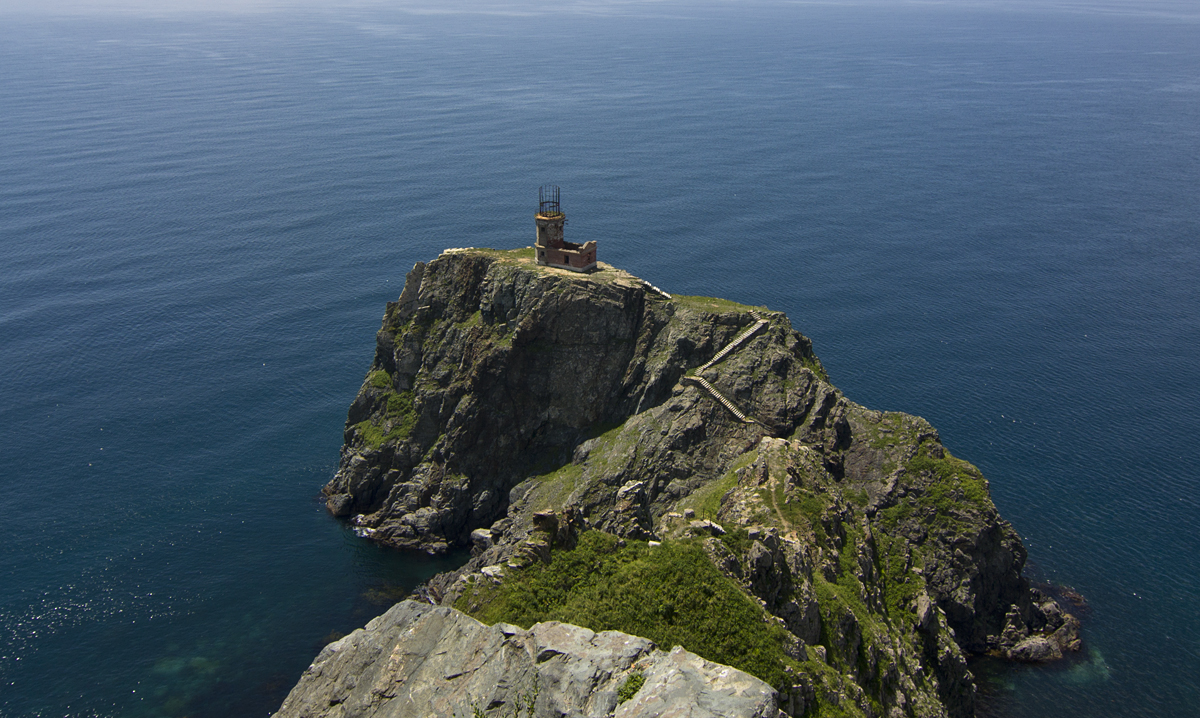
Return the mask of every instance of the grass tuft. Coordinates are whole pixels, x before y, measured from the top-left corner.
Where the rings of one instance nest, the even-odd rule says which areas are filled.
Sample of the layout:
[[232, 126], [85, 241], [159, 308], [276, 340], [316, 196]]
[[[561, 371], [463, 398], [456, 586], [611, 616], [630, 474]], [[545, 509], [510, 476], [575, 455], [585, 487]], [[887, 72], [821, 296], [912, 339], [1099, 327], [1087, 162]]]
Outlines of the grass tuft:
[[471, 587], [455, 606], [486, 623], [507, 622], [527, 628], [536, 622], [556, 620], [596, 630], [616, 630], [648, 638], [666, 650], [677, 645], [711, 660], [738, 668], [779, 686], [784, 679], [786, 631], [768, 620], [765, 612], [712, 564], [698, 540], [666, 541], [652, 549], [646, 542], [628, 540], [624, 548], [618, 548], [616, 536], [592, 530], [581, 535], [578, 545], [570, 551], [555, 551], [549, 564], [537, 563], [511, 573], [500, 586], [489, 584]]
[[633, 698], [645, 683], [644, 673], [636, 672], [629, 675], [618, 689], [618, 704], [623, 703]]

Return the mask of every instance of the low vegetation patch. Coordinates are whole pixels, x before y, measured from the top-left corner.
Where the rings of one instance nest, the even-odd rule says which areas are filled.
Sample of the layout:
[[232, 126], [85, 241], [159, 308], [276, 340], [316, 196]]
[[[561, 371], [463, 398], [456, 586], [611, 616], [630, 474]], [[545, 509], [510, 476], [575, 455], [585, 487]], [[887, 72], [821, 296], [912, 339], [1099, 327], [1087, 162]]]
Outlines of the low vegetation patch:
[[[779, 518], [795, 527], [808, 526], [818, 542], [824, 543], [827, 539], [822, 520], [824, 513], [830, 504], [829, 499], [808, 489], [796, 488], [790, 497], [782, 480], [777, 480], [773, 488], [769, 486], [758, 489], [759, 498], [765, 505], [771, 505], [773, 499]], [[770, 496], [773, 490], [774, 496]]]
[[745, 555], [750, 549], [754, 543], [749, 537], [748, 530], [742, 526], [732, 526], [723, 534], [719, 536], [719, 540], [724, 544], [727, 549], [736, 555]]
[[406, 439], [416, 422], [417, 417], [413, 402], [413, 395], [411, 391], [397, 392], [392, 389], [392, 381], [390, 375], [380, 369], [368, 375], [368, 380], [372, 386], [384, 390], [384, 410], [381, 416], [376, 416], [354, 425], [365, 444], [371, 448], [380, 448], [383, 444]]
[[964, 502], [979, 510], [986, 510], [991, 504], [983, 477], [977, 468], [968, 462], [953, 457], [948, 451], [944, 451], [942, 458], [931, 457], [923, 445], [917, 455], [905, 464], [906, 470], [912, 475], [925, 474], [931, 475], [934, 481], [927, 491], [925, 499], [936, 509], [939, 518], [951, 520], [962, 511]]
[[902, 625], [912, 619], [914, 602], [924, 587], [923, 581], [909, 569], [904, 552], [904, 539], [891, 536], [883, 532], [878, 532], [875, 536], [879, 550], [884, 596], [888, 616], [895, 625]]
[[721, 501], [726, 494], [737, 486], [739, 481], [737, 471], [751, 464], [758, 456], [757, 450], [752, 450], [743, 455], [723, 477], [702, 486], [679, 503], [678, 509], [690, 508], [694, 509], [698, 517], [716, 521], [721, 506]]
[[784, 678], [786, 631], [767, 620], [766, 612], [711, 563], [698, 540], [667, 541], [652, 548], [645, 542], [630, 540], [620, 549], [615, 536], [596, 531], [582, 533], [575, 549], [554, 552], [550, 564], [537, 563], [509, 574], [501, 585], [481, 583], [467, 590], [455, 606], [486, 623], [507, 622], [527, 628], [537, 622], [555, 620], [583, 626], [595, 631], [616, 630], [648, 638], [664, 649], [679, 645], [710, 660], [739, 668], [778, 686]]
[[468, 329], [480, 325], [482, 315], [480, 311], [476, 310], [473, 314], [469, 315], [465, 320], [456, 323], [455, 326], [460, 329]]
[[570, 463], [550, 472], [535, 476], [530, 487], [530, 506], [535, 510], [559, 510], [578, 485], [582, 477], [583, 471], [583, 465]]
[[753, 310], [762, 310], [766, 311], [766, 307], [758, 307], [737, 303], [726, 299], [709, 297], [677, 295], [673, 295], [673, 301], [684, 306], [702, 311], [720, 314], [735, 312], [747, 312]]
[[618, 704], [623, 703], [633, 698], [645, 683], [644, 673], [636, 672], [629, 675], [618, 689]]
[[693, 496], [695, 497], [690, 503], [699, 518], [717, 520], [723, 497], [730, 491], [738, 485], [738, 477], [731, 472], [726, 476], [707, 485], [698, 490]]
[[522, 260], [533, 260], [535, 256], [533, 247], [523, 247], [518, 249], [504, 250], [488, 248], [471, 248], [468, 253], [487, 256], [500, 261], [514, 262], [518, 262]]
[[818, 660], [811, 659], [800, 664], [801, 669], [813, 679], [817, 697], [816, 705], [810, 706], [804, 718], [864, 718], [864, 714], [850, 701], [845, 700], [846, 694], [852, 694], [851, 677]]
[[812, 372], [822, 380], [828, 383], [830, 381], [827, 373], [824, 367], [816, 357], [810, 357], [806, 356], [801, 359], [801, 364]]

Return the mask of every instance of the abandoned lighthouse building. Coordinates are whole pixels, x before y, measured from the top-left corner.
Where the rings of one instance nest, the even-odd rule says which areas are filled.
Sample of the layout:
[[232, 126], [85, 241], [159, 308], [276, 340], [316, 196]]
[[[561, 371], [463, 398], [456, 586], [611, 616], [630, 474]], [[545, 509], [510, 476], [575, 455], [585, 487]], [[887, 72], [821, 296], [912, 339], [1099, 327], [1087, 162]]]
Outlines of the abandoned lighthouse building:
[[596, 268], [596, 241], [591, 241], [581, 244], [569, 242], [564, 239], [565, 214], [561, 211], [560, 198], [560, 188], [555, 185], [544, 185], [539, 190], [539, 208], [536, 216], [537, 236], [535, 247], [537, 264], [554, 267], [558, 267], [579, 272], [585, 272]]

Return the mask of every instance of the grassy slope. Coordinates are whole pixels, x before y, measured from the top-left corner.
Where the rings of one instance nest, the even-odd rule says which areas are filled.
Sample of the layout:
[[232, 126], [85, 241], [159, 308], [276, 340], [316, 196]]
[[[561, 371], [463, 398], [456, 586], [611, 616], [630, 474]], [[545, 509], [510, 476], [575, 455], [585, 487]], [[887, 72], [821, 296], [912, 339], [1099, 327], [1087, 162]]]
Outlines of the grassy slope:
[[747, 671], [777, 686], [784, 678], [783, 668], [792, 660], [785, 655], [786, 633], [768, 619], [767, 613], [712, 564], [697, 540], [668, 541], [652, 548], [645, 542], [627, 541], [621, 549], [615, 536], [596, 531], [584, 532], [574, 550], [554, 552], [550, 564], [537, 563], [520, 570], [511, 569], [501, 585], [482, 580], [464, 594], [456, 606], [486, 623], [505, 622], [527, 627], [539, 621], [557, 620], [585, 626], [594, 630], [617, 630], [651, 639], [664, 649], [679, 645], [706, 658]]

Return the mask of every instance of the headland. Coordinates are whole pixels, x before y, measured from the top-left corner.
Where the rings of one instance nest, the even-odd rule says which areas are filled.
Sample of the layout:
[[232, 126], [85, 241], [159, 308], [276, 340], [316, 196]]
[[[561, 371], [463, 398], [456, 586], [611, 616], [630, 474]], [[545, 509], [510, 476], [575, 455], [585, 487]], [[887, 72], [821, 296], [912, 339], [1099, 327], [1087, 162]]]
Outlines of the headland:
[[[688, 715], [973, 716], [975, 687], [966, 657], [986, 653], [1023, 661], [1052, 660], [1080, 647], [1079, 622], [1022, 576], [1026, 549], [991, 501], [986, 480], [973, 465], [950, 454], [929, 422], [903, 413], [874, 411], [852, 402], [833, 386], [807, 338], [781, 313], [715, 298], [674, 296], [603, 262], [585, 271], [538, 265], [533, 248], [510, 250], [452, 249], [409, 272], [400, 299], [387, 305], [370, 370], [349, 411], [339, 471], [324, 489], [330, 512], [352, 522], [359, 534], [386, 545], [436, 553], [471, 545], [473, 558], [458, 570], [440, 575], [367, 627], [324, 649], [278, 715], [422, 715], [431, 708], [422, 690], [442, 697], [439, 710], [471, 715], [652, 715], [679, 681], [695, 690], [669, 694], [669, 703], [694, 707]], [[633, 652], [611, 648], [653, 641]]]

